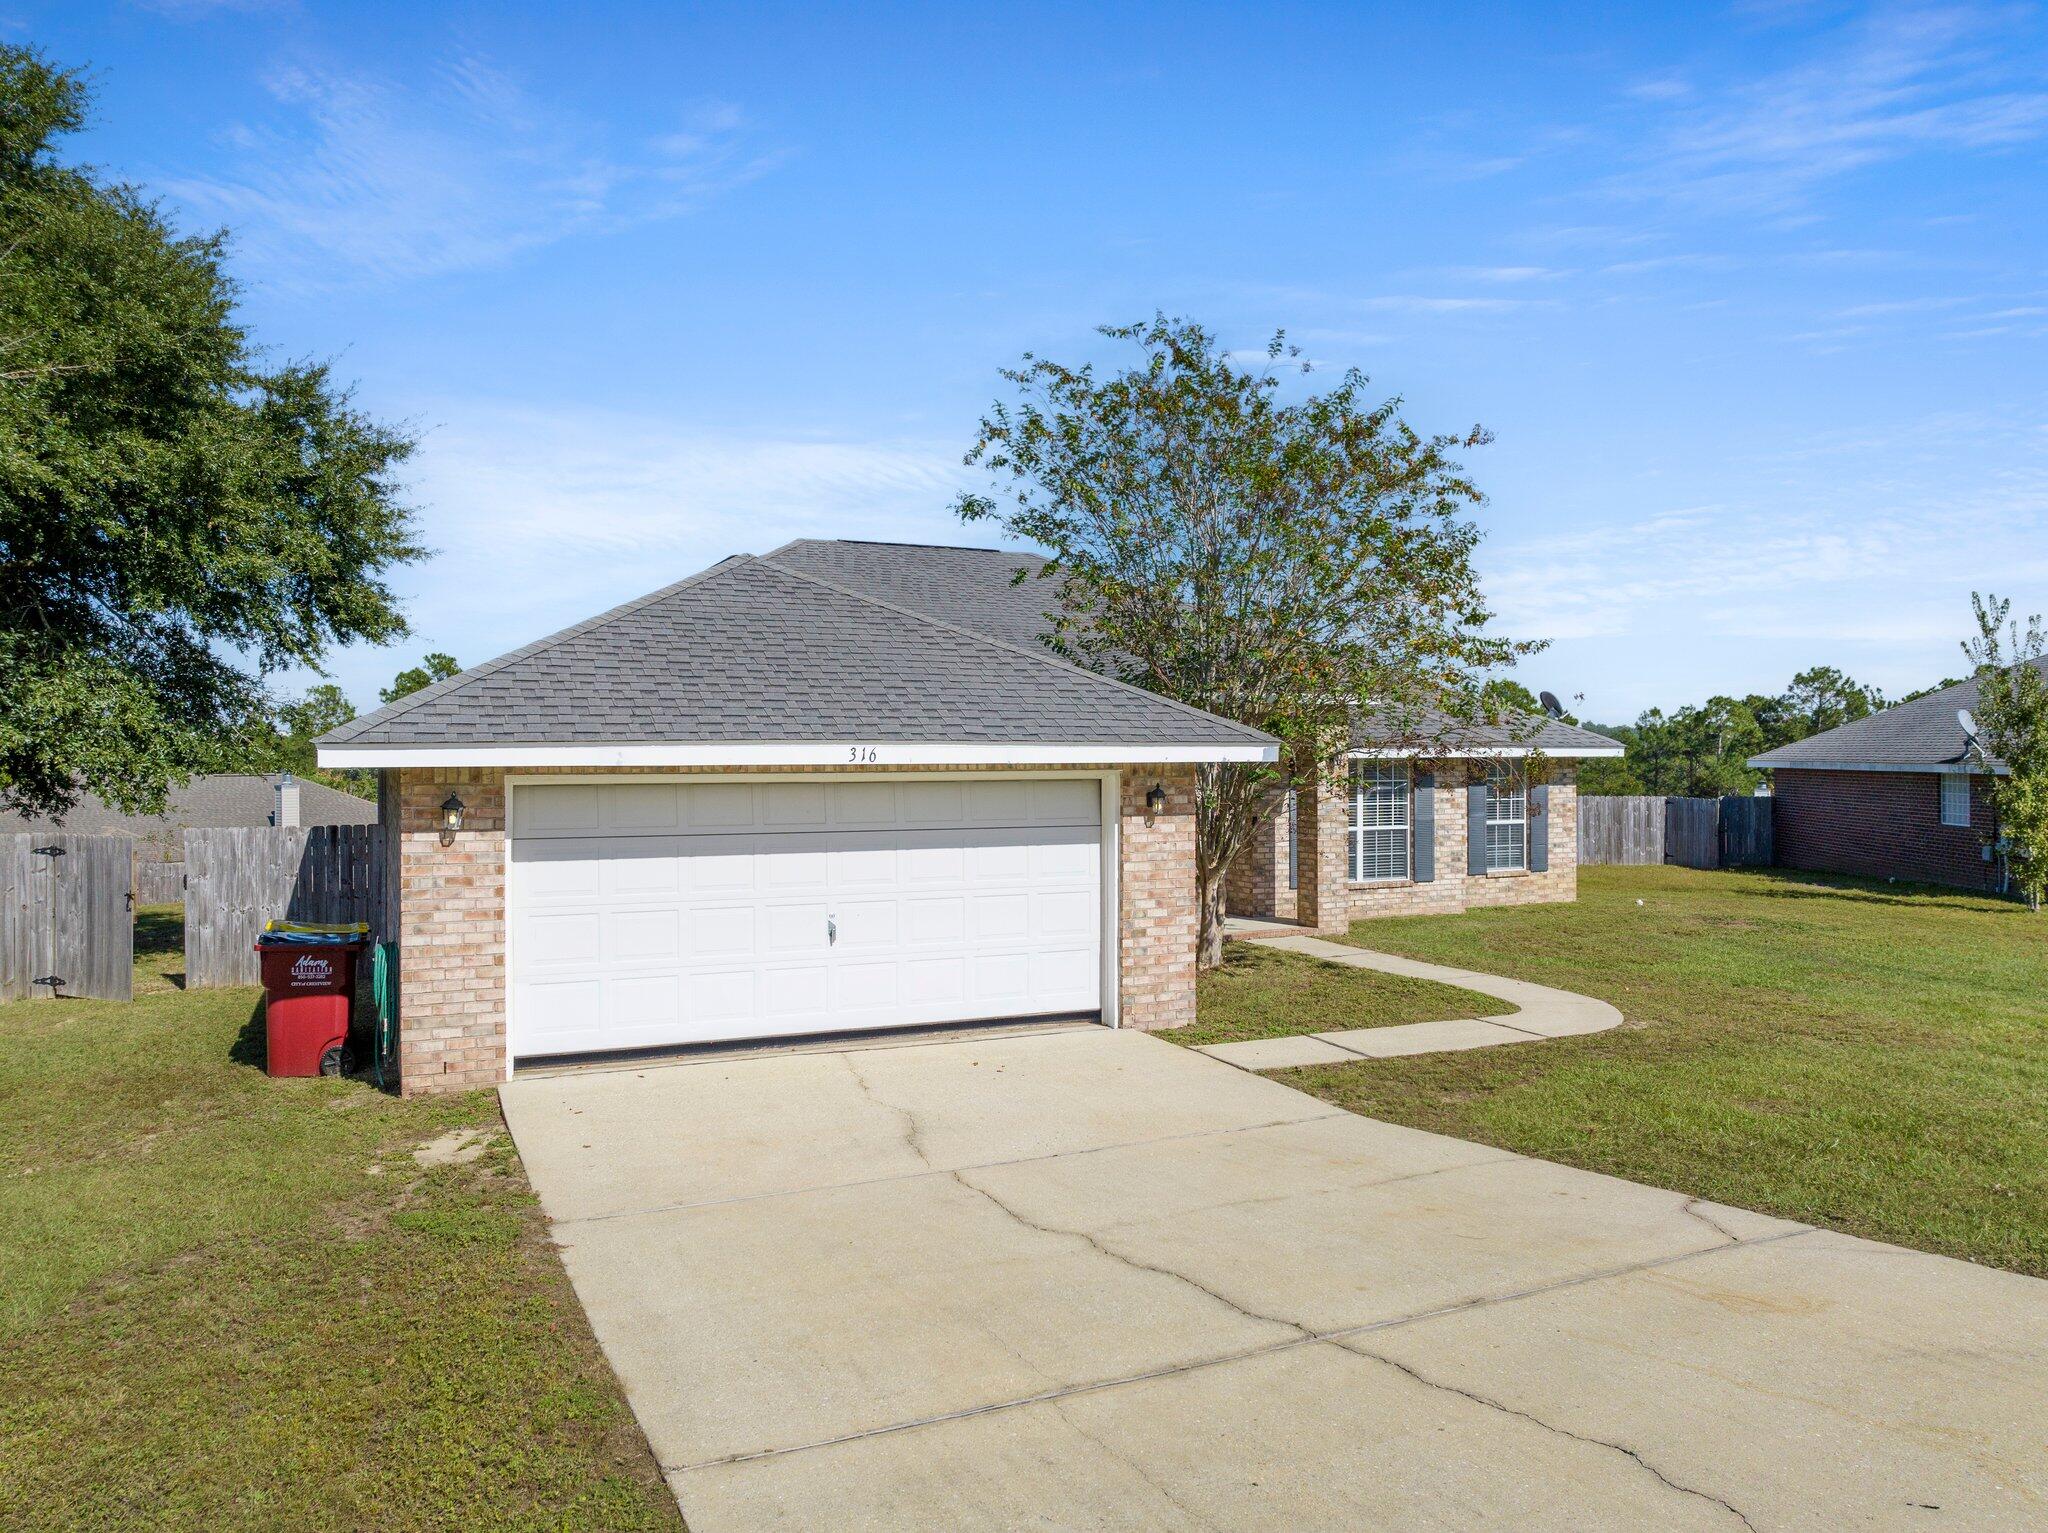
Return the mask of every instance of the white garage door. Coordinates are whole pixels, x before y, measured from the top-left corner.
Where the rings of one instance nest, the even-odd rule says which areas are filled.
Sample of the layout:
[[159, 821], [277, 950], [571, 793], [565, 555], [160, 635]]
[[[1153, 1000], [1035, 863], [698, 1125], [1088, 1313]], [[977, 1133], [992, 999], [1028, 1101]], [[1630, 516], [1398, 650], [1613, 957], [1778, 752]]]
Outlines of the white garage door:
[[1101, 788], [1098, 778], [980, 778], [881, 781], [611, 782], [524, 786], [514, 789], [508, 922], [513, 1057], [1098, 1010], [1101, 1004]]

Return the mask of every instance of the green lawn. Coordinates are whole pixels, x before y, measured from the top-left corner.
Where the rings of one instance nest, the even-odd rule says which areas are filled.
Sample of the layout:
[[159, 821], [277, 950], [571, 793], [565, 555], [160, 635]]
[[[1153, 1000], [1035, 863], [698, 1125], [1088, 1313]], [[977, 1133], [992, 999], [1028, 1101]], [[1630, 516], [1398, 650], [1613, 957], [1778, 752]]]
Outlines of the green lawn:
[[[401, 1103], [358, 1081], [271, 1081], [261, 1073], [256, 990], [182, 991], [175, 913], [148, 909], [139, 915], [135, 1003], [31, 1000], [0, 1007], [0, 1347], [7, 1386], [0, 1398], [0, 1527], [359, 1528], [679, 1528], [674, 1503], [575, 1302], [490, 1093]], [[482, 1156], [466, 1164], [422, 1167], [412, 1153], [422, 1143], [461, 1128], [492, 1135]]]
[[1496, 1015], [1515, 1010], [1511, 1005], [1486, 995], [1428, 981], [1352, 968], [1250, 942], [1229, 943], [1223, 965], [1198, 977], [1198, 1019], [1192, 1026], [1160, 1032], [1162, 1038], [1193, 1046], [1413, 1022]]
[[1578, 903], [1358, 923], [1351, 940], [1380, 950], [1543, 982], [1605, 998], [1623, 1009], [1628, 1025], [1607, 1034], [1460, 1053], [1288, 1071], [1279, 1078], [1332, 1102], [1372, 1115], [1889, 1241], [2048, 1276], [2048, 921], [2004, 900], [1778, 872], [1599, 867], [1582, 870]]

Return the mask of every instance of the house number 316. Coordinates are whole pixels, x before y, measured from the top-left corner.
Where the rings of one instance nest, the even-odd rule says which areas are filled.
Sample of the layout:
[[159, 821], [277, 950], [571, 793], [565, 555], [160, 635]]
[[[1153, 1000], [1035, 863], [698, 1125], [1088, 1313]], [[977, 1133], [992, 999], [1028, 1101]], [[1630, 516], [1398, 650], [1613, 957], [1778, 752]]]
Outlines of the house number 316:
[[849, 763], [874, 763], [877, 759], [876, 747], [855, 745], [849, 748]]

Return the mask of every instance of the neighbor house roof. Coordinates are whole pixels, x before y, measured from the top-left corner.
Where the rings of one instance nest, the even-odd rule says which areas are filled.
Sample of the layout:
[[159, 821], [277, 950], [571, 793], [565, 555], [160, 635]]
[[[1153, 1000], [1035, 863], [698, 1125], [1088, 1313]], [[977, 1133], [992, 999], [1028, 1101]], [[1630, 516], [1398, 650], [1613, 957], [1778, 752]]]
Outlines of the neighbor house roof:
[[[1834, 770], [1931, 771], [1981, 770], [1983, 764], [1972, 758], [1957, 711], [1977, 709], [1980, 685], [1974, 677], [1749, 759], [1750, 767]], [[2038, 668], [2048, 668], [2048, 659], [2030, 662]], [[1991, 769], [2003, 773], [2003, 764], [1994, 762]]]
[[1407, 709], [1398, 719], [1384, 714], [1359, 714], [1353, 720], [1351, 744], [1354, 755], [1425, 756], [1441, 759], [1526, 756], [1533, 751], [1559, 758], [1621, 757], [1625, 748], [1615, 739], [1551, 718], [1509, 712], [1495, 721], [1462, 719], [1437, 709]]
[[[86, 793], [62, 819], [28, 816], [15, 811], [0, 811], [0, 831], [61, 830], [89, 834], [128, 834], [145, 837], [186, 828], [229, 827], [260, 827], [268, 824], [275, 805], [275, 777], [257, 774], [220, 774], [197, 777], [169, 791], [166, 811], [160, 816], [127, 814]], [[299, 782], [301, 825], [376, 823], [377, 803], [302, 778]]]
[[[682, 581], [399, 700], [321, 737], [321, 761], [337, 765], [474, 764], [537, 765], [924, 763], [928, 762], [1273, 759], [1277, 743], [1263, 733], [1068, 664], [1035, 645], [1012, 642], [889, 599], [888, 591], [929, 601], [956, 599], [947, 581], [887, 571], [889, 556], [862, 556], [855, 545], [831, 578], [786, 563], [830, 564], [825, 552], [794, 544], [771, 559], [736, 555]], [[936, 560], [934, 569], [959, 569], [964, 561]]]

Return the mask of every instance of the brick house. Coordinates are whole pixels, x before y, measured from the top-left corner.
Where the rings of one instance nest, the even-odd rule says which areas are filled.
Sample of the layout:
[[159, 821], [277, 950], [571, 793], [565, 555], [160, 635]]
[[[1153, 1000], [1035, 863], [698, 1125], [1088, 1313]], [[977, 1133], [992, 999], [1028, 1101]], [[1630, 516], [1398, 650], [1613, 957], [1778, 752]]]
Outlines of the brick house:
[[1278, 743], [1262, 733], [1067, 664], [1038, 646], [1045, 596], [1011, 579], [1030, 559], [997, 551], [801, 541], [759, 558], [741, 556], [407, 697], [321, 738], [321, 765], [377, 770], [401, 957], [400, 1072], [407, 1095], [497, 1083], [520, 1061], [718, 1041], [1036, 1016], [1082, 1016], [1150, 1030], [1193, 1020], [1196, 925], [1195, 774], [1200, 762], [1276, 760]]
[[1466, 722], [1432, 714], [1393, 729], [1366, 717], [1354, 724], [1349, 742], [1335, 757], [1296, 773], [1293, 787], [1273, 789], [1265, 825], [1230, 870], [1225, 893], [1231, 913], [1291, 920], [1319, 930], [1342, 931], [1356, 919], [1395, 914], [1452, 913], [1485, 906], [1570, 901], [1577, 895], [1577, 761], [1623, 754], [1616, 741], [1551, 719], [1508, 718], [1492, 723]]
[[1773, 772], [1776, 860], [1788, 868], [1934, 883], [1970, 889], [2002, 889], [2005, 876], [1993, 848], [1998, 835], [1988, 793], [1990, 778], [2005, 768], [1973, 749], [1958, 715], [1977, 706], [1978, 686], [1974, 678], [1750, 759], [1749, 766]]

